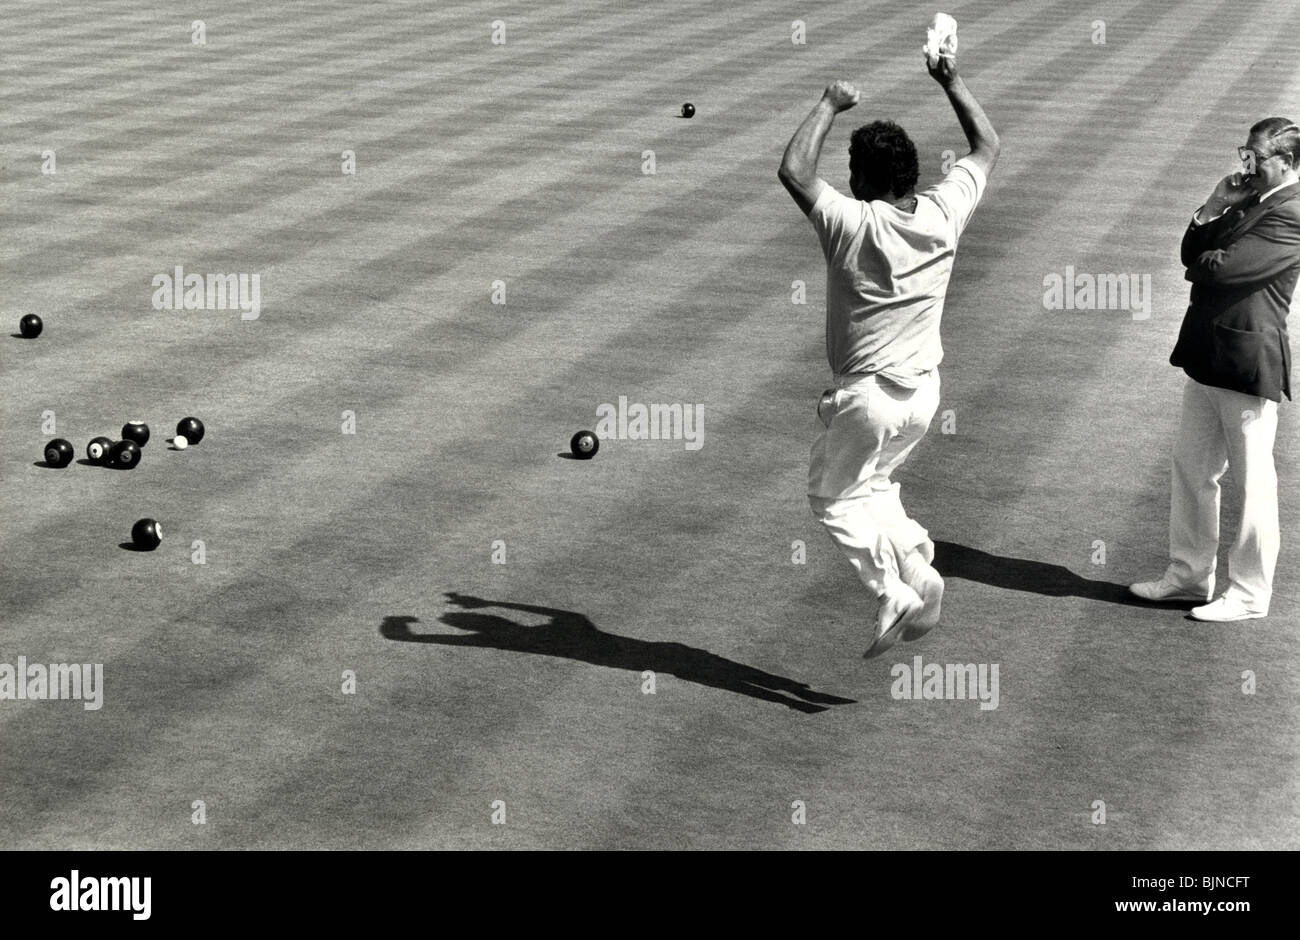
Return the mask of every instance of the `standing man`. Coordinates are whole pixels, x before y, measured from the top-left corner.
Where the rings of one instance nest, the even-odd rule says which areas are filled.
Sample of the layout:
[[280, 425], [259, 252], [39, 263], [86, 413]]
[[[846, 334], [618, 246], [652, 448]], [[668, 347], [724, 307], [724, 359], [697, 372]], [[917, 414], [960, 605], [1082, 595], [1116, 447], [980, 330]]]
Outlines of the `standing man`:
[[931, 565], [935, 549], [926, 529], [907, 516], [891, 475], [924, 435], [939, 403], [940, 322], [957, 243], [980, 198], [999, 151], [999, 140], [986, 115], [957, 72], [955, 56], [926, 57], [927, 68], [946, 93], [972, 149], [937, 186], [915, 194], [919, 174], [916, 148], [903, 129], [891, 121], [877, 121], [854, 130], [850, 146], [850, 199], [817, 176], [818, 157], [835, 115], [857, 104], [860, 93], [847, 82], [833, 82], [788, 143], [778, 176], [813, 225], [827, 261], [826, 346], [835, 386], [824, 393], [817, 409], [821, 424], [811, 450], [808, 494], [811, 507], [879, 603], [867, 656], [886, 651], [905, 633], [913, 640], [938, 623], [944, 582]]
[[[1133, 584], [1130, 591], [1147, 601], [1199, 601], [1190, 614], [1197, 620], [1223, 622], [1260, 618], [1268, 613], [1280, 540], [1276, 475], [1273, 454], [1278, 405], [1283, 395], [1290, 399], [1290, 349], [1285, 320], [1300, 271], [1300, 189], [1295, 166], [1300, 155], [1300, 126], [1276, 116], [1256, 123], [1238, 152], [1245, 170], [1221, 179], [1203, 207], [1196, 212], [1182, 240], [1181, 256], [1191, 288], [1190, 301], [1170, 362], [1187, 373], [1181, 420], [1173, 455], [1169, 567], [1159, 580]], [[1220, 524], [1220, 479], [1227, 472], [1243, 510], [1239, 530], [1228, 556], [1228, 587], [1213, 603]]]

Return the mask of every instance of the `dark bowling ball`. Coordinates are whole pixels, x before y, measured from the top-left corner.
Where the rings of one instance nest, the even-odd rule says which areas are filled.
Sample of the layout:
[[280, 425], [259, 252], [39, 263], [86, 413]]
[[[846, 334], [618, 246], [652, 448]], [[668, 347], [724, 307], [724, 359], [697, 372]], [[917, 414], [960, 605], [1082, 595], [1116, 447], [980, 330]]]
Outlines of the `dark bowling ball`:
[[110, 438], [100, 436], [92, 439], [87, 446], [86, 454], [88, 459], [94, 463], [101, 464], [108, 462], [109, 452], [114, 443]]
[[572, 455], [578, 459], [589, 459], [595, 455], [599, 447], [599, 441], [596, 435], [590, 431], [583, 430], [575, 433], [571, 439], [570, 446]]
[[161, 526], [156, 520], [149, 518], [144, 518], [139, 520], [134, 524], [131, 535], [132, 543], [141, 550], [151, 551], [158, 547], [161, 541]]
[[55, 468], [63, 468], [68, 466], [71, 462], [75, 453], [70, 442], [63, 439], [54, 439], [45, 446], [44, 455], [46, 463]]
[[186, 417], [177, 423], [176, 435], [185, 437], [190, 445], [197, 445], [204, 436], [205, 429], [202, 421], [194, 417]]
[[122, 439], [134, 441], [139, 447], [144, 448], [150, 437], [150, 430], [147, 424], [142, 421], [133, 420], [124, 425], [121, 432]]
[[132, 470], [140, 460], [140, 448], [134, 441], [124, 440], [113, 445], [109, 452], [109, 461], [112, 465]]

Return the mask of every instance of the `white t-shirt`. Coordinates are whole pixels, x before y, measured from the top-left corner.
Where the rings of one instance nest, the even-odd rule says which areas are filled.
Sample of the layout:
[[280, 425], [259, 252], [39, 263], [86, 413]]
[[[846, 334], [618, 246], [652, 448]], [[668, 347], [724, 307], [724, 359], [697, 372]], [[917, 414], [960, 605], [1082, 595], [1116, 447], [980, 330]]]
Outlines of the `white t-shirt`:
[[916, 387], [916, 378], [936, 368], [942, 358], [940, 322], [957, 243], [983, 193], [986, 181], [983, 171], [973, 162], [963, 157], [940, 183], [918, 194], [916, 211], [910, 214], [884, 201], [863, 201], [843, 195], [828, 184], [823, 187], [808, 216], [818, 235], [828, 264], [826, 338], [827, 354], [833, 373], [877, 373], [900, 385]]

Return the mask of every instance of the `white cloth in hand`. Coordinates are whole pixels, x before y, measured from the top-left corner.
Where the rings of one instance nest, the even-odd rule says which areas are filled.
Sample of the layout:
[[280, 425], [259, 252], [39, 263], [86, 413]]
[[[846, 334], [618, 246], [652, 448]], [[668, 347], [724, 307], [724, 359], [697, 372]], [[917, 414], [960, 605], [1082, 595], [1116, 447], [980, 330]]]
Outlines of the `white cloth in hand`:
[[955, 58], [957, 50], [957, 23], [953, 17], [945, 13], [940, 12], [935, 14], [932, 24], [927, 30], [927, 41], [923, 49], [928, 63], [932, 65], [936, 63], [940, 57]]

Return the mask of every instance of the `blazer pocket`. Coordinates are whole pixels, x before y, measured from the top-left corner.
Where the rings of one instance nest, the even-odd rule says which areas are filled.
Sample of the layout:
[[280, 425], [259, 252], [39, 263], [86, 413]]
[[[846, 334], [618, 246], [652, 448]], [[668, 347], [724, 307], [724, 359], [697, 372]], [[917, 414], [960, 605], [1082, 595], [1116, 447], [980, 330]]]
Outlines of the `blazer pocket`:
[[1238, 330], [1214, 323], [1213, 333], [1212, 367], [1217, 376], [1241, 390], [1255, 388], [1262, 376], [1280, 376], [1283, 368], [1283, 356], [1277, 330], [1259, 331]]

